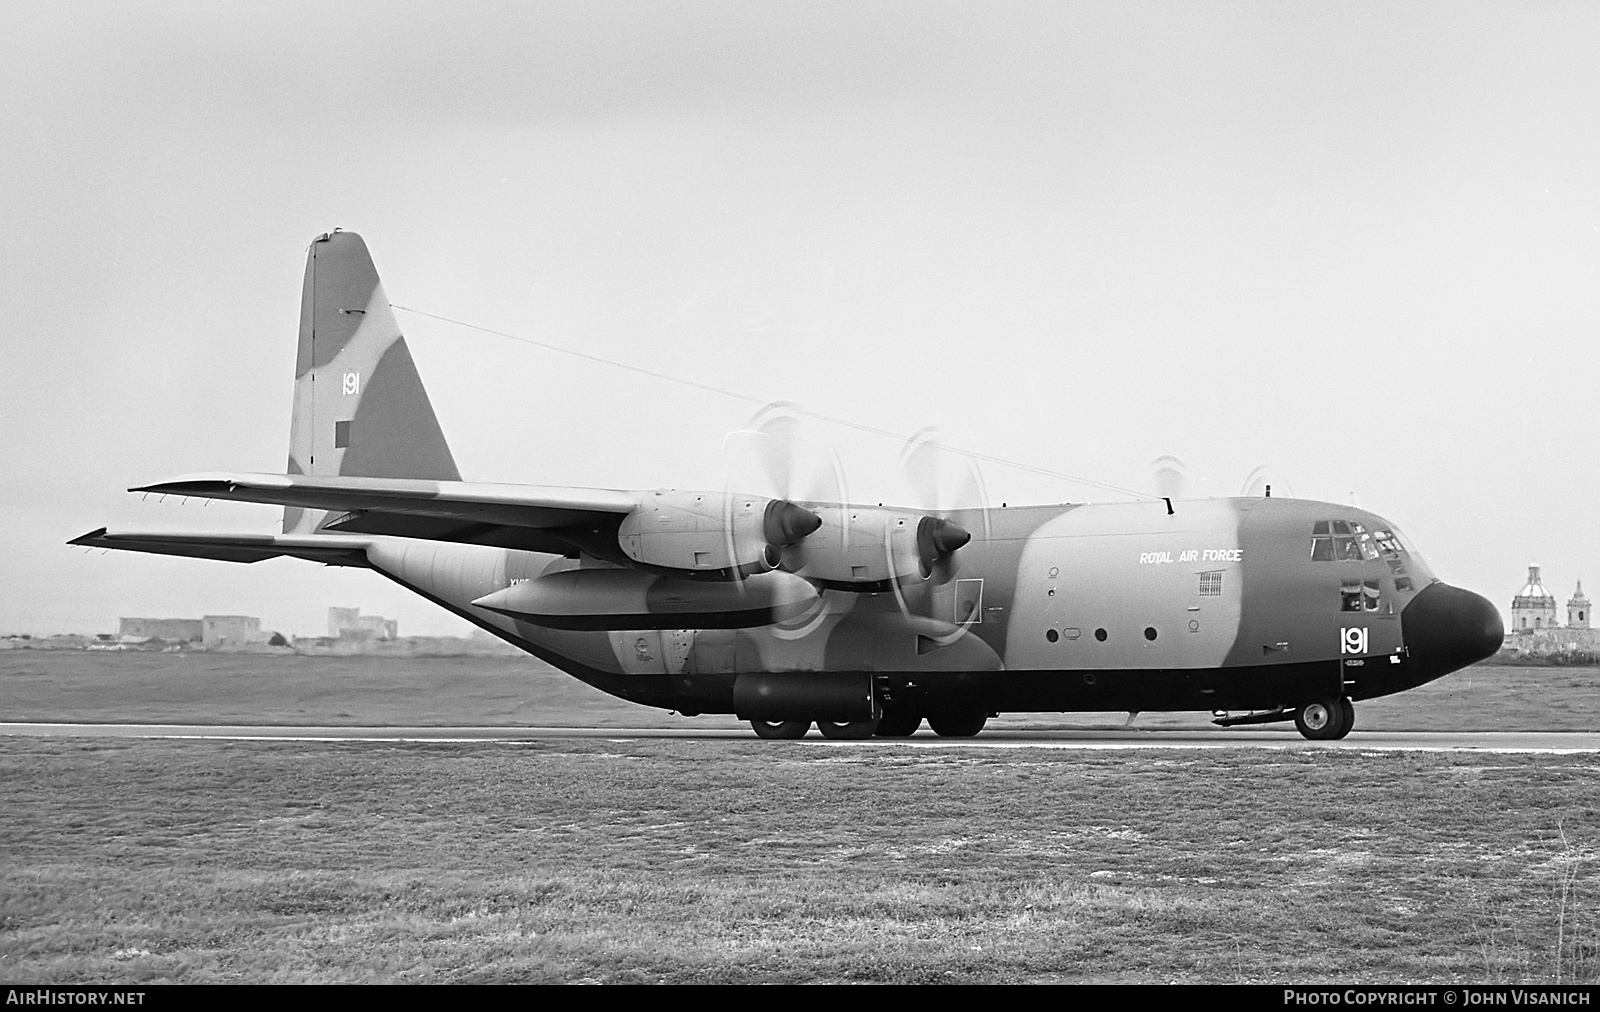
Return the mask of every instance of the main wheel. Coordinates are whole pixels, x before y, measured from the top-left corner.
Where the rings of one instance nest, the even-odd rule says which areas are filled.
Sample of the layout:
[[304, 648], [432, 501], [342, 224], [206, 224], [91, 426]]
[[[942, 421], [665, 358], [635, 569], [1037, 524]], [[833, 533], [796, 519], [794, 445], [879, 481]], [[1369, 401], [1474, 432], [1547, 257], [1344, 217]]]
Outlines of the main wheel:
[[880, 737], [904, 738], [912, 736], [919, 729], [923, 718], [919, 714], [896, 713], [888, 713], [880, 720], [875, 733]]
[[987, 715], [980, 712], [933, 715], [928, 715], [927, 720], [930, 727], [937, 735], [945, 737], [975, 737], [986, 725]]
[[817, 727], [825, 738], [836, 740], [860, 740], [872, 737], [879, 725], [879, 720], [864, 720], [840, 723], [822, 720], [817, 720]]
[[1353, 705], [1343, 698], [1326, 698], [1311, 701], [1305, 704], [1296, 712], [1295, 719], [1296, 729], [1306, 738], [1312, 740], [1337, 740], [1349, 733], [1354, 721]]
[[771, 722], [751, 719], [750, 723], [757, 736], [764, 739], [780, 739], [789, 740], [803, 738], [809, 729], [810, 721], [791, 721]]

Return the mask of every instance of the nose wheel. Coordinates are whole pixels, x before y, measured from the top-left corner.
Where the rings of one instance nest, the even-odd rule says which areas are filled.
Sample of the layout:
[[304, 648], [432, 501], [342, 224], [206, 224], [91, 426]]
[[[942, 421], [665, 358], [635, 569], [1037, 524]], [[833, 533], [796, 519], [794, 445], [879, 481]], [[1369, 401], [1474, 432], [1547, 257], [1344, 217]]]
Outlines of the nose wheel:
[[1346, 736], [1354, 726], [1355, 714], [1353, 703], [1348, 697], [1328, 697], [1307, 702], [1295, 713], [1295, 725], [1303, 737], [1312, 740], [1338, 740]]

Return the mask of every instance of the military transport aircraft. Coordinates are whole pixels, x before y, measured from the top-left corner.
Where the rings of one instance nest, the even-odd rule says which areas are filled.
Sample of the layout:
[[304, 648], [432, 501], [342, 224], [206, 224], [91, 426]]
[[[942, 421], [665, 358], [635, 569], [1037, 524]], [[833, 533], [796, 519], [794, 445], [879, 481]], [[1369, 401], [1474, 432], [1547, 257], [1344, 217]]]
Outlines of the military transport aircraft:
[[71, 544], [241, 562], [289, 556], [330, 565], [368, 567], [604, 692], [686, 715], [734, 713], [764, 738], [798, 738], [815, 723], [828, 738], [909, 737], [925, 721], [940, 736], [973, 736], [998, 712], [1212, 710], [1222, 725], [1292, 720], [1307, 739], [1339, 739], [1354, 726], [1354, 702], [1415, 687], [1494, 654], [1504, 634], [1497, 609], [1483, 597], [1441, 582], [1393, 524], [1367, 511], [1323, 502], [1267, 497], [937, 510], [774, 498], [739, 492], [568, 488], [463, 482], [361, 236], [337, 230], [312, 241], [304, 282], [289, 457], [285, 474], [217, 473], [188, 476], [131, 490], [283, 505], [282, 533], [88, 533]]

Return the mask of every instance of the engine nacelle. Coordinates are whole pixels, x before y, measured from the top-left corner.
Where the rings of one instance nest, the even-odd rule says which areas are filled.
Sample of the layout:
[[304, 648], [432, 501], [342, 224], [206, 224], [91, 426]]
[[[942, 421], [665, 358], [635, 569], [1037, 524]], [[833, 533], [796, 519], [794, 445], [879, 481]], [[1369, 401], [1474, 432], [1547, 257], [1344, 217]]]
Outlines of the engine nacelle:
[[823, 584], [843, 589], [880, 589], [893, 582], [921, 581], [929, 576], [935, 563], [970, 541], [971, 533], [946, 520], [913, 511], [881, 507], [858, 507], [845, 505], [815, 507], [821, 525], [816, 531], [785, 552], [785, 569]]
[[640, 506], [622, 520], [618, 530], [618, 543], [628, 559], [645, 566], [731, 578], [769, 571], [780, 565], [783, 548], [802, 540], [822, 524], [817, 515], [788, 501], [733, 493], [662, 490], [642, 495]]

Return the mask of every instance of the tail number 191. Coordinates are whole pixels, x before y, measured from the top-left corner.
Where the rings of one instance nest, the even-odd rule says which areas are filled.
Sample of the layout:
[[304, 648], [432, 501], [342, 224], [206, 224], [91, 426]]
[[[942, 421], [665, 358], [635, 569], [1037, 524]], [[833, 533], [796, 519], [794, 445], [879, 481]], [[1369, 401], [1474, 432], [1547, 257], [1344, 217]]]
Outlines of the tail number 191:
[[1368, 652], [1369, 637], [1367, 628], [1363, 627], [1341, 628], [1341, 654], [1349, 654], [1362, 655]]

